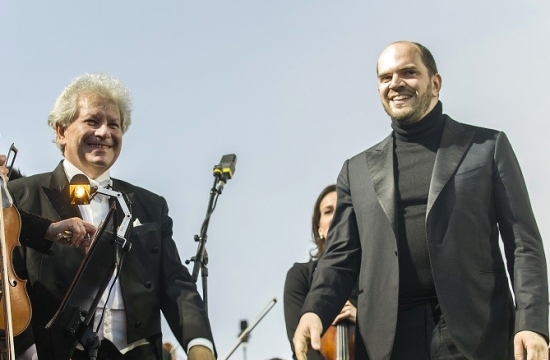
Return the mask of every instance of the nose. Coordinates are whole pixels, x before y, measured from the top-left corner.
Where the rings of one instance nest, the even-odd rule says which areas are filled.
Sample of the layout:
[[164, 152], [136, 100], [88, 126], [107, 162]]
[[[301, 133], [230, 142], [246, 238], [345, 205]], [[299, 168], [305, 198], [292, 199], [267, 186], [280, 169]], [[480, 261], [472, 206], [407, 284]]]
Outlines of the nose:
[[95, 133], [96, 137], [102, 138], [106, 138], [109, 137], [110, 132], [107, 124], [102, 124], [102, 125], [96, 128]]
[[390, 90], [391, 89], [395, 89], [400, 87], [403, 86], [403, 79], [398, 75], [400, 74], [394, 74], [389, 85]]

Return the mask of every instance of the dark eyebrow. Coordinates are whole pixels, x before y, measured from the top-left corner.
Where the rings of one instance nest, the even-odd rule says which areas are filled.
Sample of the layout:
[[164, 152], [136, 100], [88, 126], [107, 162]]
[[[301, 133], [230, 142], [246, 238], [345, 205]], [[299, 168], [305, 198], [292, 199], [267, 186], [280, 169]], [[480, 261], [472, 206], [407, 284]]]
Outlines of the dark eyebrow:
[[389, 75], [389, 73], [385, 72], [387, 73], [379, 73], [378, 76], [379, 79], [385, 76]]
[[415, 66], [408, 66], [410, 67], [406, 67], [399, 70], [400, 72], [409, 71], [411, 70], [418, 71], [418, 68]]
[[[403, 72], [412, 70], [417, 71], [418, 71], [418, 68], [416, 66], [412, 65], [408, 66], [401, 68], [398, 69], [397, 72]], [[385, 76], [391, 75], [390, 74], [390, 72], [386, 72], [378, 75], [378, 77], [379, 79]]]

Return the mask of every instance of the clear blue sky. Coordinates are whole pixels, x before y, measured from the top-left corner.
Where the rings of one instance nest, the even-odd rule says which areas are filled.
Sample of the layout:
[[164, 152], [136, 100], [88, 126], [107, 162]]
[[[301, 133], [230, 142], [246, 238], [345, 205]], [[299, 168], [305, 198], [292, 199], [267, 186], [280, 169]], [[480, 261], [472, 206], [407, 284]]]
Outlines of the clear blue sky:
[[[248, 347], [248, 360], [262, 360], [277, 356], [290, 359], [283, 318], [282, 292], [286, 272], [295, 261], [306, 261], [311, 244], [309, 230], [313, 202], [322, 188], [335, 180], [343, 161], [387, 136], [391, 124], [381, 107], [376, 89], [375, 64], [380, 51], [390, 42], [406, 39], [422, 43], [434, 52], [443, 81], [442, 98], [445, 112], [460, 121], [506, 131], [520, 160], [547, 250], [550, 239], [548, 140], [550, 132], [547, 89], [550, 82], [549, 61], [550, 4], [547, 0], [381, 1], [154, 1], [3, 1], [0, 8], [0, 152], [6, 152], [12, 141], [20, 148], [17, 165], [26, 175], [51, 170], [61, 158], [45, 120], [60, 90], [74, 77], [85, 72], [105, 72], [120, 78], [132, 91], [134, 102], [133, 123], [125, 136], [122, 154], [111, 174], [161, 194], [168, 199], [181, 258], [187, 259], [197, 251], [193, 235], [198, 233], [204, 216], [213, 179], [212, 168], [224, 154], [237, 153], [238, 163], [234, 178], [227, 185], [209, 225], [207, 248], [210, 256], [209, 309], [218, 352], [223, 355], [237, 339], [240, 318], [252, 322], [272, 297], [279, 302], [253, 332]], [[174, 341], [171, 332], [165, 327], [165, 340]], [[238, 349], [231, 359], [242, 359], [242, 349]]]

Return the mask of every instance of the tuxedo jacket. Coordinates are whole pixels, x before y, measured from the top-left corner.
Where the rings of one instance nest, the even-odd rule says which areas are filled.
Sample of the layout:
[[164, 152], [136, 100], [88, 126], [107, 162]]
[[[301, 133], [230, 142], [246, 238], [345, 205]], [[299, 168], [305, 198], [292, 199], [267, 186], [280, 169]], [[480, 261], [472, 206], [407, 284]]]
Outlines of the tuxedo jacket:
[[[209, 323], [202, 300], [187, 269], [181, 262], [175, 243], [172, 238], [172, 220], [168, 215], [168, 208], [165, 199], [153, 193], [113, 178], [113, 189], [126, 194], [132, 214], [132, 224], [137, 218], [142, 225], [132, 227], [129, 240], [132, 244], [131, 250], [125, 255], [119, 276], [126, 313], [127, 327], [127, 342], [131, 343], [141, 339], [149, 339], [160, 355], [162, 342], [161, 335], [161, 310], [172, 331], [185, 350], [189, 341], [195, 338], [205, 338], [213, 341]], [[33, 310], [32, 324], [39, 357], [61, 359], [66, 358], [67, 336], [54, 329], [44, 329], [46, 325], [55, 314], [68, 289], [84, 257], [84, 250], [52, 243], [51, 248], [40, 251], [23, 246], [20, 250], [17, 271], [21, 277], [28, 279], [27, 287]], [[53, 172], [36, 175], [10, 182], [9, 187], [16, 206], [20, 209], [56, 221], [81, 215], [77, 205], [69, 205], [68, 181], [61, 162]]]
[[[547, 270], [542, 240], [533, 214], [525, 183], [518, 163], [507, 137], [503, 132], [462, 124], [443, 114], [445, 123], [431, 178], [425, 221], [428, 251], [437, 297], [452, 338], [460, 352], [470, 359], [507, 359], [511, 357], [512, 340], [515, 333], [522, 330], [534, 331], [548, 338], [548, 293]], [[359, 290], [357, 323], [358, 353], [367, 352], [361, 358], [374, 360], [389, 359], [396, 330], [399, 280], [397, 236], [398, 232], [393, 147], [393, 136], [389, 135], [385, 140], [345, 162], [337, 181], [337, 207], [329, 235], [326, 254], [319, 262], [312, 285], [301, 312], [317, 312], [326, 328], [344, 304], [358, 277]], [[499, 244], [499, 233], [503, 243], [504, 259]], [[507, 271], [510, 277], [515, 303], [509, 286]]]

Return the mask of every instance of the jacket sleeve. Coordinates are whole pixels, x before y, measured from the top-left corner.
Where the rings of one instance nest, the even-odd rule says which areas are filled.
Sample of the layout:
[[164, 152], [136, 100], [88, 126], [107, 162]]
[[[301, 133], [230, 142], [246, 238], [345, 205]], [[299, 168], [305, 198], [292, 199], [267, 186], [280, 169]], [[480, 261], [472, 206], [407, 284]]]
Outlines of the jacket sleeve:
[[34, 249], [40, 252], [44, 253], [50, 249], [52, 245], [51, 241], [45, 239], [45, 235], [48, 228], [54, 221], [23, 211], [19, 211], [21, 219], [21, 230], [19, 239], [21, 244]]
[[327, 250], [319, 262], [313, 277], [311, 288], [305, 300], [302, 310], [302, 314], [306, 312], [314, 312], [321, 318], [323, 329], [327, 329], [349, 298], [357, 280], [361, 261], [361, 248], [356, 216], [352, 201], [349, 179], [349, 161], [345, 161], [337, 181], [337, 204], [335, 214], [329, 230], [327, 242]]
[[525, 182], [518, 162], [510, 144], [505, 134], [501, 132], [497, 137], [494, 157], [495, 165], [493, 177], [494, 181], [494, 197], [498, 224], [504, 247], [507, 264], [515, 297], [515, 331], [529, 330], [539, 333], [548, 339], [548, 290], [547, 267], [542, 239], [535, 220]]
[[161, 234], [162, 258], [160, 262], [161, 269], [160, 274], [161, 308], [172, 331], [186, 350], [190, 341], [197, 338], [204, 338], [214, 343], [209, 320], [202, 300], [197, 290], [195, 282], [187, 269], [182, 263], [178, 253], [176, 245], [172, 237], [172, 220], [168, 215], [168, 207], [166, 201], [162, 197]]

